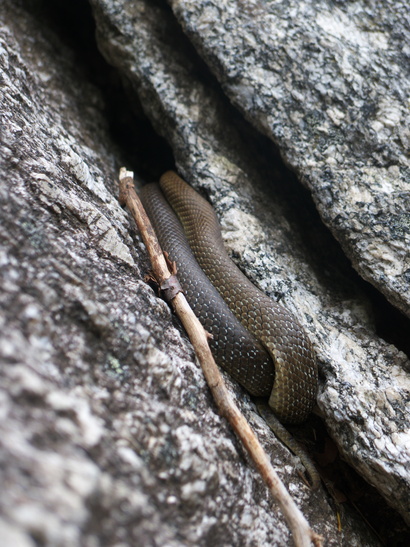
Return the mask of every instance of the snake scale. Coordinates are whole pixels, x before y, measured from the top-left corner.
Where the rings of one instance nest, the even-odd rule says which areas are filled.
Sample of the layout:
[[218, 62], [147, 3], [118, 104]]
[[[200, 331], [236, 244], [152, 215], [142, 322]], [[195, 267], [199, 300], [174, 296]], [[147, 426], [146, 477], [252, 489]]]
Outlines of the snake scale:
[[160, 187], [155, 183], [144, 186], [142, 192], [142, 201], [153, 224], [162, 248], [167, 251], [171, 260], [176, 262], [179, 280], [189, 303], [207, 331], [212, 334], [211, 347], [217, 362], [254, 396], [269, 396], [269, 405], [279, 420], [285, 423], [298, 423], [304, 421], [311, 411], [316, 399], [317, 387], [317, 369], [315, 355], [308, 337], [295, 317], [287, 310], [255, 287], [230, 259], [225, 249], [218, 221], [214, 211], [210, 204], [173, 172], [167, 172], [160, 178]]

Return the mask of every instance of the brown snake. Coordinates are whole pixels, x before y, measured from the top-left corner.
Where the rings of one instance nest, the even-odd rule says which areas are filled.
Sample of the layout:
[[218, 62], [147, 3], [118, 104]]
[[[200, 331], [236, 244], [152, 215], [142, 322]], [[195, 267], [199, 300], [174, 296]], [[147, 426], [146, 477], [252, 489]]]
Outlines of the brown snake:
[[[162, 246], [177, 265], [179, 279], [189, 302], [206, 329], [214, 335], [211, 344], [217, 362], [254, 396], [270, 396], [269, 405], [280, 421], [287, 423], [303, 422], [311, 411], [316, 399], [317, 387], [317, 369], [315, 355], [308, 337], [295, 317], [282, 306], [257, 289], [230, 259], [224, 247], [220, 229], [215, 213], [210, 204], [173, 172], [167, 172], [160, 178], [160, 185], [166, 201], [157, 184], [145, 185], [142, 194], [143, 202], [152, 221]], [[223, 300], [209, 283], [207, 277], [217, 289]], [[181, 224], [176, 219], [171, 209], [177, 214]]]

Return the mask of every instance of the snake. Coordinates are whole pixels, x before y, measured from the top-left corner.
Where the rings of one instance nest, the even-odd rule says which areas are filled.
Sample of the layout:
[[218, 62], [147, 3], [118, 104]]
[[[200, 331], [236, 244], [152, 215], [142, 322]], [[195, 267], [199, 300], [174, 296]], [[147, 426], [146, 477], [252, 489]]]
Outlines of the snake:
[[161, 176], [159, 183], [149, 183], [142, 188], [141, 198], [156, 232], [161, 246], [168, 254], [170, 260], [176, 263], [178, 278], [187, 299], [205, 329], [212, 335], [210, 343], [216, 362], [223, 368], [251, 394], [257, 397], [269, 397], [269, 406], [280, 422], [288, 424], [300, 423], [306, 420], [316, 402], [318, 375], [315, 353], [309, 338], [297, 318], [281, 304], [272, 299], [253, 284], [230, 258], [225, 248], [219, 223], [215, 212], [210, 203], [173, 171], [169, 171]]

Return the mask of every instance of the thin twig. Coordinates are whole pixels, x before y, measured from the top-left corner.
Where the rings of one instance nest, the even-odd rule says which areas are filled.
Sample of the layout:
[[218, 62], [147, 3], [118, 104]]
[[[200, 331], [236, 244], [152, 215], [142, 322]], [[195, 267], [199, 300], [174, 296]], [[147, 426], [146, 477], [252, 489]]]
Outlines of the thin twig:
[[[313, 531], [274, 470], [266, 453], [246, 420], [233, 401], [225, 385], [218, 367], [215, 362], [209, 347], [207, 334], [188, 304], [182, 292], [178, 292], [172, 299], [172, 305], [175, 312], [181, 321], [192, 343], [201, 366], [206, 380], [220, 412], [229, 422], [248, 452], [263, 479], [269, 488], [272, 495], [280, 507], [292, 533], [296, 547], [310, 547], [312, 543], [317, 547], [322, 546], [322, 537]], [[154, 231], [134, 187], [133, 173], [121, 168], [119, 177], [120, 185], [120, 204], [128, 206], [136, 222], [149, 254], [154, 275], [160, 287], [164, 285], [172, 277]]]

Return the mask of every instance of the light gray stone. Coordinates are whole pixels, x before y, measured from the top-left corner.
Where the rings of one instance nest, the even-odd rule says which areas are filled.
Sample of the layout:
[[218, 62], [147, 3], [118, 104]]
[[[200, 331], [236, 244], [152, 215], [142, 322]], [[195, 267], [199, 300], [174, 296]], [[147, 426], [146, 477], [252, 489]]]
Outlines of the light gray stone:
[[375, 286], [397, 307], [410, 317], [410, 122], [409, 99], [410, 77], [410, 23], [408, 3], [404, 1], [306, 2], [298, 0], [235, 2], [228, 0], [169, 0], [185, 31], [218, 78], [226, 94], [253, 124], [276, 143], [284, 159], [311, 191], [320, 214], [361, 276]]
[[[149, 267], [144, 249], [128, 215], [118, 206], [116, 176], [122, 158], [108, 136], [100, 95], [74, 67], [74, 56], [47, 28], [27, 13], [19, 0], [0, 4], [1, 133], [0, 138], [0, 431], [0, 481], [3, 486], [0, 497], [0, 544], [13, 546], [50, 545], [93, 547], [97, 545], [285, 545], [292, 542], [285, 522], [225, 421], [217, 414], [190, 346], [168, 308], [142, 280]], [[251, 252], [248, 244], [231, 229], [232, 249], [237, 244], [242, 265], [261, 286], [277, 292], [293, 310], [304, 297], [302, 289], [310, 264], [296, 220], [301, 210], [294, 215], [276, 186], [261, 194], [260, 173], [242, 143], [242, 121], [231, 131], [213, 137], [211, 117], [208, 133], [198, 134], [194, 115], [191, 139], [204, 139], [210, 152], [220, 145], [220, 166], [233, 176], [220, 179], [219, 211], [227, 228], [238, 222], [234, 208], [245, 220], [260, 252]], [[296, 475], [295, 462], [267, 429], [242, 389], [227, 379], [229, 389], [247, 416], [293, 496], [315, 529], [325, 536], [328, 545], [378, 545], [357, 516], [342, 512], [343, 528], [339, 534], [334, 508], [323, 491], [312, 494]], [[348, 279], [331, 269], [327, 275], [318, 274], [326, 288], [312, 284], [312, 303], [325, 301], [313, 291], [337, 294], [336, 304], [328, 304], [329, 324], [315, 318], [309, 329], [312, 336], [319, 324], [323, 338], [330, 323], [336, 336], [341, 321], [346, 335], [355, 319], [364, 345], [368, 344], [372, 325], [362, 297]], [[256, 229], [261, 226], [272, 234], [270, 206], [277, 201], [274, 211], [278, 214], [278, 237], [285, 237], [285, 242], [273, 246]], [[321, 353], [325, 376], [330, 383], [334, 369], [318, 334], [314, 340]], [[400, 395], [395, 382], [386, 393], [394, 415]], [[187, 132], [180, 141], [180, 164], [192, 165], [183, 157]], [[237, 179], [238, 163], [244, 173], [255, 173], [256, 188], [243, 173]], [[212, 94], [202, 124], [212, 110], [219, 93]], [[385, 366], [386, 347], [378, 343], [379, 362]], [[277, 261], [270, 281], [264, 269], [272, 266], [271, 252]], [[150, 21], [152, 1], [138, 15]], [[395, 348], [389, 348], [391, 360], [397, 364], [401, 358]], [[221, 102], [221, 115], [228, 109], [228, 120], [232, 121], [228, 103]], [[216, 202], [211, 175], [205, 181]], [[308, 213], [307, 222], [316, 233], [319, 228]], [[374, 356], [377, 349], [364, 350], [364, 357]], [[193, 86], [191, 107], [198, 110]], [[388, 485], [392, 484], [389, 473], [382, 471]], [[295, 248], [289, 256], [287, 237]], [[344, 316], [337, 310], [341, 301], [345, 307]], [[206, 170], [208, 156], [198, 166]], [[146, 57], [145, 71], [153, 70]], [[306, 308], [300, 309], [306, 325]], [[163, 16], [161, 3], [155, 14]], [[125, 11], [124, 25], [131, 24]], [[230, 143], [222, 148], [223, 136]], [[198, 61], [193, 55], [191, 69]], [[289, 282], [284, 274], [289, 267]]]
[[[100, 545], [283, 545], [291, 542], [288, 527], [226, 422], [217, 413], [188, 342], [168, 308], [141, 279], [149, 267], [145, 252], [127, 213], [118, 206], [116, 176], [121, 157], [108, 137], [99, 94], [74, 68], [72, 55], [51, 32], [27, 13], [18, 1], [3, 5], [0, 12], [1, 132], [0, 315], [0, 482], [0, 544], [8, 547]], [[322, 491], [312, 495], [296, 474], [294, 461], [257, 416], [246, 394], [234, 383], [228, 385], [249, 418], [290, 489], [313, 526], [329, 539], [328, 545], [340, 544], [334, 513]], [[343, 536], [350, 545], [374, 545], [367, 529], [353, 518], [346, 516]]]
[[[92, 0], [100, 47], [110, 62], [127, 78], [156, 129], [171, 144], [180, 173], [193, 185], [209, 196], [220, 217], [227, 246], [247, 275], [261, 288], [294, 311], [309, 333], [318, 355], [322, 379], [318, 403], [327, 425], [345, 458], [410, 522], [409, 417], [410, 385], [410, 367], [408, 358], [395, 347], [387, 343], [377, 335], [368, 302], [310, 204], [308, 195], [301, 190], [289, 174], [279, 172], [273, 162], [274, 150], [260, 135], [244, 122], [222, 94], [219, 87], [204, 67], [164, 3]], [[221, 18], [228, 17], [224, 12], [221, 6]]]

